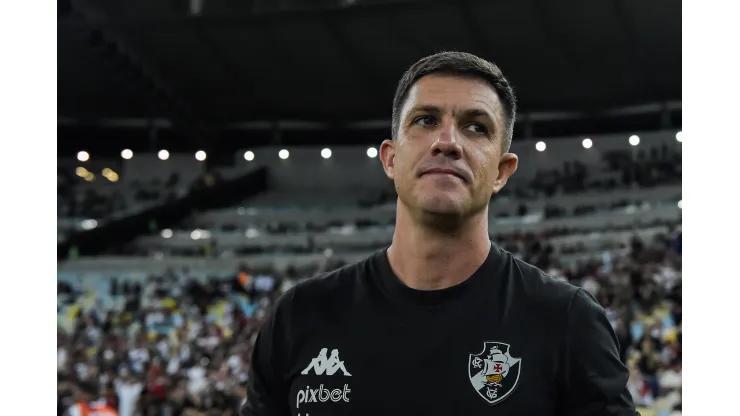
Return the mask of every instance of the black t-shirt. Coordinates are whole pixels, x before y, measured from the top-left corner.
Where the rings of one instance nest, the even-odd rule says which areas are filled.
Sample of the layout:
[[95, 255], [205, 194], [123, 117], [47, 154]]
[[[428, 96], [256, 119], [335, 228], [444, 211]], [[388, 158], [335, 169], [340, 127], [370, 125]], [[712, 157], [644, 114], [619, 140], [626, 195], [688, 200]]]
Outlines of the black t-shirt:
[[585, 291], [546, 276], [542, 271], [517, 259], [493, 244], [486, 262], [464, 283], [443, 290], [421, 291], [406, 287], [392, 272], [384, 249], [363, 261], [301, 283], [282, 296], [272, 314], [264, 322], [255, 344], [243, 416], [404, 415], [636, 415], [627, 385], [628, 371], [620, 360], [617, 339], [600, 305]]

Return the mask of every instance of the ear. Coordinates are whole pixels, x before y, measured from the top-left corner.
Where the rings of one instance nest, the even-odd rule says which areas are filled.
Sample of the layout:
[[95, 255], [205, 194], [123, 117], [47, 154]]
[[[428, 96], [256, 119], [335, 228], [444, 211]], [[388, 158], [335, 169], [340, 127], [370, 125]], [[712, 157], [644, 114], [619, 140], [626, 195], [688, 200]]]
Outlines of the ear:
[[396, 142], [392, 140], [385, 140], [381, 143], [379, 154], [382, 165], [387, 177], [392, 180], [394, 180], [394, 170], [396, 147]]
[[501, 158], [498, 167], [498, 176], [494, 184], [493, 194], [498, 193], [506, 184], [508, 180], [515, 172], [518, 166], [518, 155], [511, 153], [505, 153]]

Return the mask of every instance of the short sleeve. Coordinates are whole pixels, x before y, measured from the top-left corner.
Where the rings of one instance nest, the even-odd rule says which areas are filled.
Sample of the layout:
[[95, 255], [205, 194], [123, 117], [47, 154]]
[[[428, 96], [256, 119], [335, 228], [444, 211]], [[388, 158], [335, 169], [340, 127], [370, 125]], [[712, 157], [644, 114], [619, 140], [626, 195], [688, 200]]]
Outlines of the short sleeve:
[[289, 416], [287, 387], [279, 365], [280, 357], [284, 351], [285, 341], [282, 336], [286, 322], [284, 316], [284, 304], [290, 295], [286, 293], [278, 302], [278, 304], [263, 322], [256, 338], [251, 360], [247, 385], [247, 396], [241, 410], [242, 416]]
[[627, 388], [629, 372], [626, 366], [621, 362], [617, 337], [606, 316], [604, 310], [586, 290], [579, 289], [573, 297], [568, 315], [567, 333], [561, 363], [559, 415], [567, 416], [632, 416], [637, 415], [631, 396]]

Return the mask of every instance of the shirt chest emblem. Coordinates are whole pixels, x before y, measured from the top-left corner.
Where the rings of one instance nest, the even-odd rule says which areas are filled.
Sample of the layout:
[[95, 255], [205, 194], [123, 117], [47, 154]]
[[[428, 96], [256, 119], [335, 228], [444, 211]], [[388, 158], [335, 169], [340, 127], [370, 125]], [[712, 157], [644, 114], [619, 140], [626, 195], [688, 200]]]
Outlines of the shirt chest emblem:
[[511, 395], [519, 384], [522, 359], [511, 355], [511, 346], [505, 343], [493, 341], [485, 341], [481, 353], [469, 355], [468, 373], [471, 384], [481, 398], [491, 405], [495, 405]]

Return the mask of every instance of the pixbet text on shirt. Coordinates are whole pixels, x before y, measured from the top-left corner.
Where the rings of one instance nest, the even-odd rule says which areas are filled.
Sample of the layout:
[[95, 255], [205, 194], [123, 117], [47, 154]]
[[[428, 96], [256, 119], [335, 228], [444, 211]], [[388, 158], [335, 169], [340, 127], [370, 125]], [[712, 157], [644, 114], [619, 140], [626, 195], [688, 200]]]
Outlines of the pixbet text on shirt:
[[301, 390], [297, 393], [296, 402], [296, 408], [299, 408], [301, 403], [312, 403], [325, 402], [329, 400], [336, 402], [342, 401], [349, 402], [349, 394], [351, 391], [346, 383], [342, 389], [327, 390], [322, 383], [318, 389], [311, 389], [307, 386], [305, 390]]

